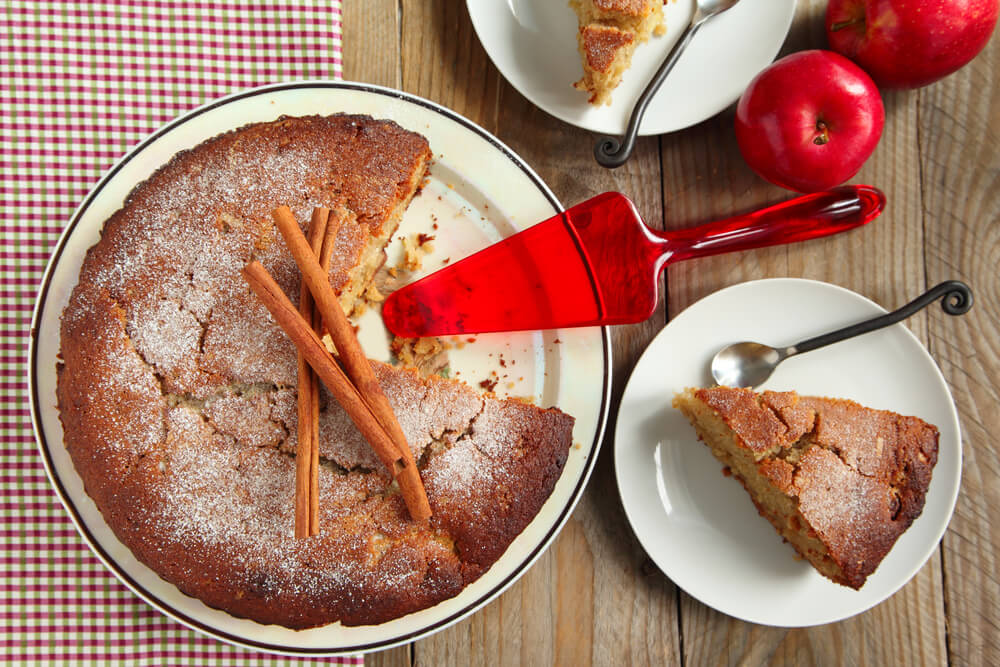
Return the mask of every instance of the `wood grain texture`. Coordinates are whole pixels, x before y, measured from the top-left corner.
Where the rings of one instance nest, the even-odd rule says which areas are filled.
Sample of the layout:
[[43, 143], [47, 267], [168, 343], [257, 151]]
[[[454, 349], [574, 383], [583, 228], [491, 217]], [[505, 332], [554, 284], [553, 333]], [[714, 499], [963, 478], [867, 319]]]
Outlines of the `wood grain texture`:
[[453, 0], [404, 0], [401, 4], [402, 30], [402, 90], [428, 98], [458, 112], [491, 132], [496, 132], [500, 75], [492, 65], [477, 38], [471, 24], [465, 2]]
[[399, 23], [397, 0], [349, 0], [342, 5], [342, 13], [344, 29], [342, 34], [343, 50], [343, 75], [346, 81], [356, 81], [396, 88], [401, 85]]
[[413, 649], [412, 644], [405, 645], [386, 650], [365, 655], [365, 667], [411, 667], [412, 663], [412, 653]]
[[924, 196], [925, 253], [929, 285], [951, 278], [963, 279], [973, 288], [976, 303], [970, 313], [956, 320], [933, 308], [929, 327], [930, 349], [949, 383], [959, 409], [963, 436], [963, 481], [955, 513], [943, 542], [949, 657], [955, 665], [1000, 665], [1000, 541], [997, 509], [1000, 505], [1000, 446], [995, 435], [1000, 429], [1000, 282], [1000, 152], [997, 147], [1000, 142], [1000, 42], [995, 35], [985, 51], [966, 68], [920, 92], [919, 129]]

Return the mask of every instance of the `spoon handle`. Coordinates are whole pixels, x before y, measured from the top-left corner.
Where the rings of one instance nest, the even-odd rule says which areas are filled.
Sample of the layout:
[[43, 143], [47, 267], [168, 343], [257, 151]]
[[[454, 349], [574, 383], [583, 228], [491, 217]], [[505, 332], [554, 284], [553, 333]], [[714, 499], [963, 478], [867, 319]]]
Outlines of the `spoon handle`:
[[608, 136], [601, 137], [595, 145], [594, 152], [596, 161], [601, 165], [608, 168], [615, 168], [624, 164], [630, 157], [633, 151], [640, 123], [650, 102], [698, 30], [703, 25], [703, 21], [695, 21], [685, 30], [638, 99], [632, 111], [625, 134], [621, 140]]
[[856, 336], [886, 327], [906, 319], [935, 301], [942, 297], [942, 308], [948, 315], [960, 315], [969, 311], [973, 304], [973, 295], [970, 287], [961, 281], [951, 280], [940, 283], [912, 301], [898, 309], [881, 316], [803, 341], [793, 346], [789, 351], [789, 355], [813, 350]]

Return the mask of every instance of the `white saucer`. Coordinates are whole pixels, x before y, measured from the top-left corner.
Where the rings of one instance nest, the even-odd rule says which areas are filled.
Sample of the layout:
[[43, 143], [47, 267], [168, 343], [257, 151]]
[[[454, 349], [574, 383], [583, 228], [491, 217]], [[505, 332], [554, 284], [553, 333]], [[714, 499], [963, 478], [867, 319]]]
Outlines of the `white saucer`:
[[[612, 106], [595, 107], [587, 102], [587, 94], [571, 87], [583, 74], [577, 47], [578, 20], [566, 0], [466, 0], [475, 31], [491, 59], [510, 84], [539, 108], [566, 122], [591, 131], [610, 134], [623, 134], [634, 103], [694, 14], [695, 0], [671, 0], [664, 5], [667, 33], [638, 46], [629, 69], [612, 97]], [[737, 100], [752, 78], [772, 61], [781, 48], [790, 27], [796, 4], [795, 0], [746, 0], [704, 26], [651, 102], [638, 134], [642, 135], [660, 134], [680, 130], [713, 116]]]
[[687, 593], [717, 610], [747, 621], [775, 626], [802, 627], [838, 621], [869, 609], [897, 591], [921, 568], [937, 546], [952, 515], [961, 479], [961, 443], [957, 411], [944, 378], [923, 346], [902, 323], [785, 361], [762, 389], [795, 390], [801, 394], [849, 398], [868, 406], [918, 416], [940, 428], [939, 455], [922, 513], [858, 592], [830, 582], [794, 553], [756, 511], [739, 482], [721, 475], [721, 465], [698, 440], [686, 417], [670, 406], [674, 393], [686, 387], [713, 385], [708, 369], [711, 357], [725, 344], [747, 339], [783, 346], [884, 313], [884, 309], [854, 292], [826, 283], [796, 279], [770, 279], [739, 284], [706, 297], [678, 315], [655, 338], [640, 359], [628, 383], [619, 410], [615, 440], [616, 477], [626, 513], [641, 544], [660, 569]]

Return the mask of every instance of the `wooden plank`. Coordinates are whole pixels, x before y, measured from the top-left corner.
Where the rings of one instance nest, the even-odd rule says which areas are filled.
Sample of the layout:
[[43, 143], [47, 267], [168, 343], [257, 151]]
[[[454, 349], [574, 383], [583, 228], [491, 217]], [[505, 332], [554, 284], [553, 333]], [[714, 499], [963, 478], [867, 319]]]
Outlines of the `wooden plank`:
[[400, 42], [397, 0], [363, 0], [344, 2], [342, 7], [343, 25], [343, 75], [345, 80], [362, 82], [396, 88], [400, 87]]
[[967, 67], [920, 92], [919, 125], [924, 193], [927, 277], [929, 284], [958, 277], [971, 285], [975, 294], [974, 310], [957, 320], [931, 308], [929, 333], [930, 348], [948, 381], [959, 410], [963, 436], [963, 481], [955, 513], [943, 542], [946, 605], [949, 631], [949, 659], [955, 664], [1000, 664], [1000, 558], [1000, 535], [996, 509], [1000, 504], [1000, 446], [995, 435], [1000, 429], [1000, 281], [997, 270], [1000, 257], [1000, 77], [1000, 41], [995, 36], [984, 52]]
[[364, 657], [364, 663], [366, 667], [410, 667], [412, 664], [412, 645], [409, 644], [378, 652], [366, 654]]
[[[415, 659], [422, 664], [614, 664], [631, 657], [634, 662], [661, 664], [679, 661], [675, 588], [659, 577], [650, 582], [640, 569], [645, 558], [629, 530], [617, 496], [613, 473], [610, 441], [606, 442], [587, 493], [552, 548], [505, 594], [472, 617], [415, 645]], [[596, 165], [591, 154], [594, 137], [559, 122], [534, 107], [501, 79], [477, 41], [463, 3], [404, 1], [403, 6], [403, 89], [445, 104], [497, 134], [533, 167], [567, 206], [608, 189], [627, 191], [653, 226], [661, 226], [662, 217], [657, 139], [643, 139], [630, 166], [611, 173]], [[614, 388], [616, 398], [639, 352], [664, 320], [662, 314], [647, 323], [615, 330], [613, 342], [616, 372]]]
[[476, 37], [465, 3], [439, 0], [420, 2], [405, 0], [401, 3], [402, 25], [402, 89], [434, 101], [458, 112], [491, 132], [496, 132], [500, 77]]
[[[886, 95], [887, 127], [875, 155], [852, 182], [869, 182], [885, 190], [890, 203], [888, 211], [873, 226], [841, 236], [799, 244], [689, 262], [669, 268], [669, 308], [671, 315], [714, 290], [742, 281], [775, 276], [797, 276], [827, 281], [856, 290], [891, 308], [900, 305], [924, 288], [918, 149], [916, 133], [917, 96], [905, 93]], [[871, 611], [842, 623], [792, 631], [749, 624], [721, 615], [682, 593], [681, 613], [686, 664], [783, 663], [937, 663], [945, 660], [945, 630], [940, 560], [936, 555], [902, 591]], [[733, 110], [684, 133], [664, 138], [664, 185], [668, 227], [685, 226], [792, 196], [756, 177], [742, 161], [732, 128]], [[821, 47], [823, 2], [800, 2], [789, 48]], [[926, 341], [926, 315], [909, 321], [910, 329]], [[761, 539], [779, 539], [771, 533]]]

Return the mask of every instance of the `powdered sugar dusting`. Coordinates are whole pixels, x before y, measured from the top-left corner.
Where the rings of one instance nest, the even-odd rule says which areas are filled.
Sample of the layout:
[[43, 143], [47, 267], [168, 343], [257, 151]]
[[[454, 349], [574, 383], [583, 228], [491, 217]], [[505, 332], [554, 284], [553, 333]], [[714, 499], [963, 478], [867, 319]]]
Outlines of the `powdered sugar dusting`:
[[182, 308], [180, 303], [170, 300], [159, 300], [152, 302], [144, 302], [137, 307], [128, 333], [136, 348], [145, 359], [156, 368], [158, 374], [172, 384], [172, 379], [178, 376], [182, 378], [175, 383], [182, 387], [188, 386], [190, 381], [184, 382], [184, 377], [199, 373], [196, 364], [199, 343], [203, 328], [190, 312]]
[[227, 394], [206, 402], [202, 413], [220, 433], [233, 437], [238, 443], [253, 447], [277, 447], [286, 439], [286, 431], [281, 425], [271, 420], [271, 401], [267, 392], [255, 392], [247, 394]]
[[105, 443], [136, 455], [143, 455], [151, 451], [163, 441], [164, 433], [162, 417], [162, 395], [160, 386], [155, 377], [133, 350], [129, 349], [108, 358], [108, 372], [97, 391], [105, 400], [119, 409], [104, 411], [103, 415], [111, 421], [108, 436]]
[[803, 456], [795, 473], [794, 484], [798, 494], [800, 511], [815, 531], [820, 534], [830, 550], [839, 556], [849, 553], [862, 553], [869, 548], [865, 544], [874, 535], [880, 534], [891, 519], [889, 508], [889, 486], [882, 481], [859, 474], [828, 449], [813, 446]]
[[471, 509], [482, 497], [478, 492], [495, 481], [494, 464], [478, 450], [470, 438], [463, 438], [442, 453], [434, 457], [427, 470], [425, 482], [430, 496], [463, 501]]

